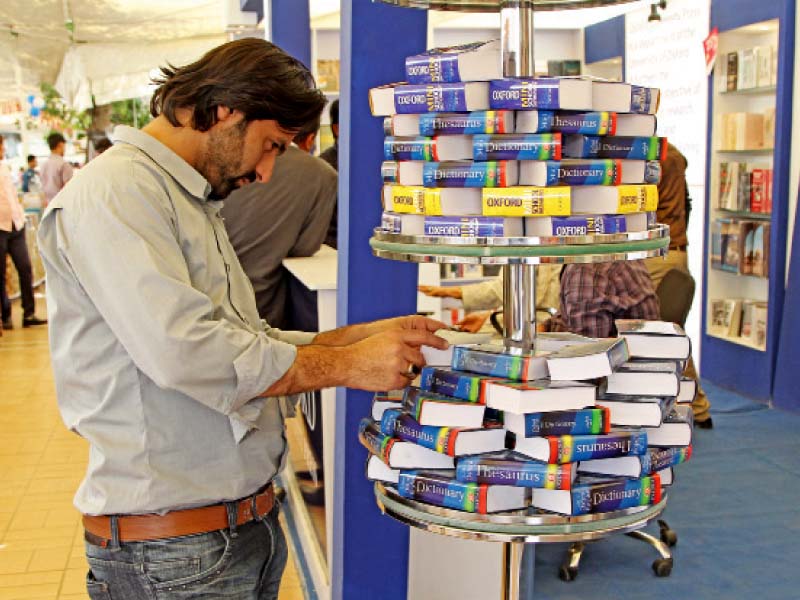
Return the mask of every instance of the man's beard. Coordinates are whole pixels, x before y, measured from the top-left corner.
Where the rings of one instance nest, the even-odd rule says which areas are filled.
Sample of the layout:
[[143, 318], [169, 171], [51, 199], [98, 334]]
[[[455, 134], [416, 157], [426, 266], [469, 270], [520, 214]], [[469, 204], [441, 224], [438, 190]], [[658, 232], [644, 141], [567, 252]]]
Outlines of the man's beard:
[[224, 199], [235, 189], [242, 186], [244, 181], [251, 183], [256, 179], [255, 171], [242, 172], [242, 161], [247, 122], [243, 121], [232, 128], [221, 132], [211, 132], [208, 141], [208, 148], [198, 167], [199, 171], [208, 181], [212, 188], [210, 198], [216, 200]]

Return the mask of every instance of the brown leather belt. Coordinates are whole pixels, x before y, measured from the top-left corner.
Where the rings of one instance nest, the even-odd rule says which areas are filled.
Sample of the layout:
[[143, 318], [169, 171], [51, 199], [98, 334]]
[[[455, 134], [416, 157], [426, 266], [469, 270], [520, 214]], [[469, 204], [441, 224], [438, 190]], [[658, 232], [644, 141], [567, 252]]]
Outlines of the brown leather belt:
[[[121, 515], [117, 519], [120, 542], [134, 542], [185, 536], [210, 532], [228, 528], [229, 524], [227, 510], [224, 503], [197, 508], [172, 511], [165, 514]], [[242, 525], [256, 519], [262, 518], [272, 511], [275, 499], [273, 487], [271, 483], [265, 490], [237, 502], [237, 525]], [[83, 524], [89, 541], [104, 546], [112, 537], [110, 516], [95, 516], [83, 515]], [[99, 543], [89, 537], [99, 538]]]
[[670, 245], [669, 250], [680, 251], [684, 251], [684, 253], [687, 249], [687, 245], [674, 246]]

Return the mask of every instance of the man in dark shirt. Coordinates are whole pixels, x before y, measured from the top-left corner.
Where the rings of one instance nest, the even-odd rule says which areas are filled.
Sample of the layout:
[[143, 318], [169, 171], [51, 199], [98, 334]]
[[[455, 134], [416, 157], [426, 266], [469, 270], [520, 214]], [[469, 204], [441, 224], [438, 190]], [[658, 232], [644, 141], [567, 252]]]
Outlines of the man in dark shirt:
[[329, 112], [330, 118], [330, 125], [334, 140], [334, 145], [328, 148], [320, 154], [320, 157], [331, 165], [334, 169], [338, 171], [338, 148], [339, 126], [339, 101], [337, 98], [330, 106]]
[[36, 170], [38, 163], [37, 158], [33, 155], [27, 155], [27, 163], [28, 167], [24, 172], [22, 176], [21, 188], [22, 192], [27, 193], [33, 191], [31, 188], [31, 183], [38, 177], [38, 173]]

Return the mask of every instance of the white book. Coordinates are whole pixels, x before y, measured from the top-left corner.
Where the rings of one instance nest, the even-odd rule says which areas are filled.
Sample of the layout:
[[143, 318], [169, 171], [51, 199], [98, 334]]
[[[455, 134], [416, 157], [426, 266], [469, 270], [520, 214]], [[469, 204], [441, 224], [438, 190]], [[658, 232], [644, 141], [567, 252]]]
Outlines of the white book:
[[659, 359], [682, 360], [688, 359], [691, 353], [691, 343], [683, 328], [674, 323], [655, 321], [624, 319], [614, 321], [618, 331], [618, 336], [627, 340], [630, 357], [637, 359]]
[[405, 59], [405, 74], [408, 81], [416, 83], [425, 83], [443, 81], [486, 81], [503, 78], [499, 39], [487, 41], [451, 47], [435, 48], [421, 54], [410, 56]]
[[679, 383], [679, 392], [677, 398], [677, 403], [692, 403], [695, 399], [697, 395], [698, 389], [696, 380], [686, 377], [682, 377]]
[[657, 119], [655, 115], [647, 114], [618, 114], [616, 129], [614, 135], [618, 136], [639, 137], [648, 137], [656, 135], [657, 127]]
[[556, 381], [572, 381], [593, 379], [609, 375], [620, 365], [628, 360], [627, 348], [623, 339], [603, 339], [593, 343], [569, 346], [546, 356], [546, 360], [551, 380]]
[[679, 389], [679, 378], [675, 373], [653, 372], [618, 371], [608, 375], [606, 379], [606, 393], [610, 395], [635, 396], [677, 396]]
[[771, 71], [772, 55], [773, 49], [769, 46], [761, 46], [754, 48], [756, 65], [756, 87], [769, 87], [771, 84]]
[[488, 407], [516, 414], [578, 409], [595, 405], [596, 389], [594, 385], [572, 381], [559, 381], [539, 380], [530, 382], [491, 381], [486, 383], [485, 399]]
[[623, 427], [631, 426], [636, 427], [644, 427], [649, 426], [656, 427], [660, 425], [665, 415], [674, 407], [675, 397], [621, 396], [612, 396], [604, 395], [601, 386], [601, 394], [597, 401], [598, 406], [603, 406], [609, 408], [609, 417], [611, 425]]
[[623, 113], [655, 114], [658, 109], [660, 98], [660, 91], [656, 88], [649, 88], [626, 83], [595, 80], [592, 87], [593, 110]]
[[379, 481], [387, 483], [397, 484], [399, 480], [400, 470], [391, 468], [381, 461], [380, 458], [374, 455], [370, 455], [367, 461], [366, 468], [366, 475], [369, 480], [374, 481]]

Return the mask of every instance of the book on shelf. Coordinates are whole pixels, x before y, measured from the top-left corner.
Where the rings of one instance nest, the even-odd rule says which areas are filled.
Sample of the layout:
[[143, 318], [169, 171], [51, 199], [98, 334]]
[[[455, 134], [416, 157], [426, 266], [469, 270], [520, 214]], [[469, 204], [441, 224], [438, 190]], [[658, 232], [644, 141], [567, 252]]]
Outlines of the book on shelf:
[[453, 458], [411, 442], [402, 441], [383, 434], [377, 423], [368, 418], [363, 418], [359, 425], [359, 438], [362, 444], [374, 455], [378, 457], [389, 467], [395, 469], [413, 469], [420, 468], [443, 469], [454, 468], [455, 463]]
[[659, 184], [661, 177], [661, 167], [659, 161], [618, 160], [610, 159], [570, 159], [559, 161], [536, 161], [522, 160], [519, 165], [519, 185], [543, 186], [566, 185], [572, 186], [593, 185], [647, 184]]
[[657, 372], [635, 369], [620, 369], [606, 377], [603, 393], [609, 396], [677, 396], [679, 389], [679, 377], [676, 373], [662, 372]]
[[400, 473], [397, 491], [402, 497], [442, 507], [468, 512], [482, 514], [521, 509], [527, 507], [529, 503], [527, 488], [503, 485], [491, 485], [460, 482], [446, 475], [413, 471], [404, 471]]
[[525, 219], [525, 236], [579, 236], [644, 231], [648, 230], [648, 213], [635, 213], [626, 215], [583, 215], [567, 217], [529, 217]]
[[514, 353], [508, 352], [504, 346], [495, 344], [484, 344], [472, 346], [456, 346], [453, 352], [452, 369], [459, 371], [465, 371], [493, 377], [521, 381], [530, 381], [544, 378], [548, 376], [547, 365], [544, 354], [527, 352]]
[[710, 239], [710, 266], [714, 269], [722, 269], [723, 242], [724, 240], [723, 233], [724, 220], [720, 219], [714, 219], [710, 225]]
[[753, 266], [754, 250], [753, 246], [755, 233], [754, 228], [755, 223], [744, 221], [739, 223], [739, 242], [740, 246], [739, 253], [740, 260], [739, 267], [739, 274], [753, 274]]
[[597, 406], [606, 408], [609, 412], [610, 423], [614, 426], [621, 427], [654, 427], [660, 425], [664, 418], [673, 408], [675, 404], [675, 396], [608, 395], [602, 387], [597, 400]]
[[422, 425], [460, 427], [476, 429], [483, 426], [486, 409], [485, 405], [465, 401], [447, 396], [425, 391], [415, 387], [410, 387], [406, 389], [403, 401], [403, 410], [411, 414], [416, 421]]
[[374, 394], [373, 399], [371, 413], [372, 419], [376, 422], [380, 422], [385, 411], [389, 409], [401, 409], [402, 407], [405, 390], [396, 390], [389, 392], [378, 392]]
[[525, 457], [509, 452], [493, 455], [463, 457], [458, 459], [456, 467], [456, 478], [461, 481], [471, 483], [537, 488], [558, 489], [566, 490], [570, 489], [577, 472], [574, 464], [555, 465], [531, 460]]
[[655, 427], [646, 427], [645, 431], [647, 434], [649, 445], [655, 447], [685, 447], [691, 444], [694, 419], [691, 405], [683, 404], [677, 404], [664, 419], [663, 423]]
[[419, 385], [421, 389], [458, 398], [467, 401], [485, 404], [485, 391], [487, 382], [496, 380], [496, 378], [467, 372], [426, 366], [422, 369]]
[[738, 52], [729, 52], [726, 56], [726, 66], [725, 91], [736, 91], [738, 88], [738, 74], [739, 70], [738, 63]]
[[726, 337], [739, 337], [741, 328], [742, 300], [733, 298], [711, 300], [711, 323], [710, 328], [712, 333]]
[[545, 437], [516, 438], [513, 451], [543, 462], [553, 464], [562, 464], [593, 459], [640, 455], [646, 452], [648, 444], [647, 434], [642, 430], [618, 430], [612, 429], [609, 433], [600, 435], [551, 436]]
[[471, 112], [489, 109], [489, 84], [482, 82], [462, 83], [414, 84], [395, 83], [370, 89], [370, 106], [373, 116], [389, 116], [395, 114], [414, 114], [444, 112]]
[[505, 429], [513, 433], [518, 437], [531, 437], [573, 435], [594, 435], [608, 433], [610, 428], [610, 412], [606, 407], [597, 406], [587, 408], [518, 414], [510, 412], [504, 414], [503, 422]]
[[667, 139], [662, 137], [596, 136], [573, 134], [566, 134], [562, 142], [562, 155], [566, 158], [599, 158], [645, 160], [665, 160], [667, 151]]
[[768, 310], [768, 304], [765, 302], [755, 302], [753, 310], [753, 332], [750, 341], [756, 345], [762, 348], [766, 346], [767, 336]]
[[771, 225], [768, 223], [753, 223], [753, 235], [752, 262], [751, 273], [756, 276], [765, 277], [769, 277], [770, 245]]
[[393, 161], [451, 161], [472, 159], [473, 151], [473, 136], [465, 135], [445, 135], [433, 137], [410, 137], [406, 138], [389, 136], [384, 139], [384, 160]]
[[384, 118], [384, 133], [388, 136], [429, 136], [461, 134], [471, 135], [478, 134], [501, 134], [514, 132], [515, 117], [514, 112], [509, 110], [489, 111], [484, 110], [467, 113], [436, 113], [414, 114], [395, 114]]
[[430, 188], [501, 187], [516, 186], [518, 182], [518, 161], [490, 161], [484, 162], [462, 161], [436, 162], [402, 161], [385, 161], [380, 168], [384, 182], [410, 186], [422, 186]]
[[613, 372], [623, 363], [627, 361], [629, 357], [625, 340], [620, 338], [609, 338], [586, 344], [569, 346], [550, 354], [545, 357], [550, 377], [553, 381], [568, 381], [593, 379], [609, 375]]
[[577, 469], [579, 473], [584, 473], [601, 476], [603, 475], [610, 476], [637, 478], [650, 475], [683, 463], [690, 459], [692, 451], [691, 446], [680, 448], [649, 448], [645, 454], [638, 456], [634, 456], [600, 459], [585, 461], [580, 462]]
[[576, 479], [571, 490], [534, 489], [531, 504], [536, 508], [570, 516], [576, 516], [586, 514], [611, 512], [624, 509], [655, 504], [661, 501], [662, 493], [660, 477], [655, 474], [637, 479], [605, 477], [582, 475]]
[[475, 161], [514, 160], [560, 160], [562, 151], [562, 137], [559, 133], [523, 134], [481, 134], [473, 136], [472, 157]]
[[619, 337], [626, 338], [629, 354], [632, 359], [650, 359], [687, 360], [691, 354], [691, 342], [683, 328], [676, 323], [638, 319], [616, 319], [615, 324]]
[[724, 113], [720, 116], [721, 122], [721, 132], [720, 151], [729, 151], [754, 150], [765, 148], [764, 129], [764, 115], [760, 113], [735, 112], [737, 113]]
[[722, 244], [723, 251], [721, 269], [730, 272], [739, 273], [740, 269], [740, 262], [741, 258], [740, 253], [741, 248], [739, 239], [740, 229], [740, 223], [735, 220], [728, 220], [723, 223], [722, 230], [723, 241]]
[[775, 107], [771, 107], [764, 110], [763, 114], [764, 118], [764, 143], [766, 147], [770, 148], [774, 147], [776, 110]]
[[578, 409], [595, 405], [596, 389], [594, 385], [573, 381], [554, 381], [543, 379], [535, 381], [491, 381], [486, 384], [485, 397], [487, 407], [511, 413], [520, 414], [561, 410]]
[[592, 84], [593, 108], [597, 110], [622, 113], [648, 114], [652, 115], [657, 112], [660, 101], [660, 93], [659, 89], [619, 82], [613, 82], [597, 80], [593, 80]]
[[407, 57], [405, 61], [405, 76], [408, 83], [419, 84], [450, 82], [487, 81], [502, 78], [502, 65], [499, 40], [490, 40], [448, 47], [434, 48], [423, 53]]
[[527, 187], [486, 188], [482, 189], [482, 214], [489, 216], [523, 217], [528, 216], [569, 216], [571, 212], [571, 206], [572, 188], [564, 186], [552, 187], [541, 187], [525, 186]]
[[536, 335], [535, 345], [537, 352], [553, 352], [569, 346], [580, 344], [592, 343], [598, 341], [597, 339], [588, 337], [571, 332], [541, 332]]
[[480, 215], [482, 208], [481, 198], [482, 194], [481, 189], [469, 188], [464, 189], [450, 188], [428, 188], [420, 186], [409, 186], [393, 184], [385, 184], [382, 191], [384, 209], [391, 212], [419, 215], [438, 216], [447, 215], [451, 217], [469, 215]]
[[745, 48], [737, 51], [738, 55], [738, 66], [737, 89], [750, 89], [756, 87], [758, 78], [757, 73], [756, 53], [754, 48]]
[[489, 101], [491, 109], [530, 110], [536, 110], [540, 109], [590, 111], [594, 109], [592, 98], [592, 83], [589, 79], [571, 78], [534, 78], [532, 79], [504, 79], [491, 81], [489, 89]]
[[339, 92], [340, 70], [340, 59], [316, 59], [316, 77], [317, 86], [326, 93]]
[[421, 446], [452, 457], [500, 451], [506, 448], [506, 433], [504, 429], [495, 427], [470, 429], [454, 427], [421, 425], [409, 414], [397, 409], [389, 409], [384, 412], [380, 425], [381, 432], [390, 437], [417, 444]]
[[523, 220], [519, 218], [480, 216], [429, 216], [406, 214], [397, 214], [384, 212], [382, 219], [382, 230], [391, 233], [406, 235], [422, 235], [430, 237], [521, 237], [523, 233]]
[[392, 469], [387, 465], [376, 455], [370, 454], [367, 460], [365, 469], [367, 479], [371, 481], [376, 481], [393, 484], [397, 484], [399, 480], [400, 469]]
[[689, 404], [693, 403], [697, 396], [698, 388], [696, 380], [686, 377], [681, 377], [679, 385], [679, 391], [676, 399], [676, 403], [685, 404]]

